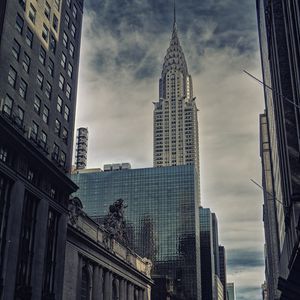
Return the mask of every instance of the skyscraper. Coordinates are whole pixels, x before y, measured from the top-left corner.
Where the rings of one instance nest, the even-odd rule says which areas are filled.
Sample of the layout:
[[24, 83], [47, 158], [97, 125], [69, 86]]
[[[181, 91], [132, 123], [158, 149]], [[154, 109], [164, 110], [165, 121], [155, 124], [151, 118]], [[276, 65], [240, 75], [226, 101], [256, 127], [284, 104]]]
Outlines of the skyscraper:
[[219, 246], [219, 252], [220, 270], [220, 274], [219, 276], [223, 286], [223, 299], [226, 300], [227, 298], [227, 275], [226, 260], [226, 256], [225, 247], [223, 246]]
[[214, 242], [213, 231], [212, 216], [211, 212], [209, 208], [202, 208], [201, 206], [199, 215], [200, 219], [199, 223], [200, 225], [200, 238], [201, 260], [201, 276], [202, 290], [202, 300], [209, 300], [214, 299], [214, 293], [216, 281], [215, 277]]
[[[119, 198], [123, 199], [128, 207], [125, 211], [127, 229], [130, 245], [140, 256], [149, 258], [153, 263], [153, 274], [168, 279], [171, 283], [178, 299], [201, 300], [200, 252], [199, 204], [199, 189], [198, 174], [193, 165], [183, 165], [158, 168], [132, 169], [118, 169], [107, 171], [80, 170], [73, 174], [72, 179], [80, 187], [76, 195], [82, 200], [85, 212], [94, 218], [101, 221], [108, 212], [109, 206]], [[162, 291], [155, 291], [155, 285], [153, 294], [161, 294]]]
[[45, 1], [25, 0], [3, 0], [0, 4], [0, 184], [0, 299], [61, 299], [64, 258], [67, 222], [67, 206], [69, 195], [77, 189], [76, 185], [65, 175], [71, 168], [74, 122], [76, 101], [77, 81], [83, 6], [83, 0], [49, 0]]
[[[278, 287], [281, 292], [281, 299], [300, 299], [300, 259], [299, 246], [300, 234], [299, 230], [300, 218], [300, 210], [299, 206], [300, 196], [300, 124], [299, 120], [300, 88], [300, 79], [299, 75], [300, 63], [299, 33], [300, 29], [299, 21], [300, 9], [298, 0], [287, 1], [283, 0], [257, 0], [257, 7], [260, 42], [266, 111], [265, 116], [261, 117], [261, 130], [264, 134], [261, 141], [263, 170], [263, 184], [265, 201], [264, 212], [267, 230], [266, 232], [267, 262], [266, 268], [271, 270], [270, 274], [280, 278], [266, 277], [269, 297], [278, 297], [276, 280], [278, 283]], [[272, 222], [275, 222], [275, 230]], [[275, 272], [271, 273], [273, 268]]]
[[77, 129], [76, 143], [75, 156], [75, 165], [76, 169], [85, 169], [87, 165], [87, 161], [88, 141], [88, 128], [87, 128], [82, 127]]
[[227, 284], [228, 300], [233, 300], [237, 299], [235, 297], [235, 290], [234, 283], [227, 283]]
[[194, 164], [199, 170], [199, 154], [197, 108], [193, 91], [192, 77], [189, 73], [185, 57], [178, 36], [176, 21], [176, 12], [174, 8], [174, 19], [172, 36], [169, 47], [165, 56], [160, 80], [159, 81], [159, 101], [154, 103], [154, 167], [170, 166], [188, 164]]

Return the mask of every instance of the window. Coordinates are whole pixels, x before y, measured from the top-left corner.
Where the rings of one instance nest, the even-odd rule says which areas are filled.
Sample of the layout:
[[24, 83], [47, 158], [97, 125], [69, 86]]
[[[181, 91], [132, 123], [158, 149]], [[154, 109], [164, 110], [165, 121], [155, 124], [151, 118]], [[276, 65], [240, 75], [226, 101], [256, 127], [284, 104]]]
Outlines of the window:
[[50, 49], [55, 55], [56, 49], [56, 42], [55, 38], [51, 33], [50, 40]]
[[15, 120], [18, 125], [23, 125], [24, 117], [24, 110], [20, 107], [18, 106], [16, 117], [16, 119]]
[[24, 19], [18, 14], [16, 18], [16, 20], [15, 27], [17, 31], [18, 31], [21, 35], [23, 30], [24, 24]]
[[55, 135], [56, 133], [59, 137], [60, 135], [61, 129], [61, 125], [60, 121], [56, 119], [55, 124], [55, 130], [54, 128]]
[[70, 111], [68, 106], [66, 104], [64, 114], [64, 119], [67, 121], [69, 121], [70, 115]]
[[61, 61], [61, 65], [65, 70], [66, 64], [66, 56], [63, 52], [62, 54]]
[[48, 67], [47, 69], [49, 74], [53, 77], [54, 73], [54, 63], [51, 58], [49, 58]]
[[66, 97], [70, 100], [71, 100], [71, 96], [72, 92], [71, 86], [68, 84], [67, 83], [66, 90]]
[[58, 19], [55, 14], [54, 16], [53, 14], [53, 24], [52, 25], [54, 30], [57, 32], [58, 28]]
[[13, 55], [18, 62], [20, 54], [21, 47], [19, 43], [15, 40], [13, 42], [12, 51]]
[[23, 298], [22, 290], [23, 291], [31, 286], [32, 268], [34, 247], [35, 245], [34, 239], [36, 222], [37, 204], [38, 200], [29, 193], [30, 192], [25, 192], [25, 194], [21, 224], [22, 224], [21, 228], [19, 249], [18, 254], [16, 276], [16, 290], [15, 292], [17, 300]]
[[17, 72], [10, 66], [10, 67], [8, 75], [8, 82], [14, 89], [15, 87], [17, 76]]
[[32, 31], [28, 28], [27, 29], [26, 36], [25, 38], [26, 42], [29, 47], [32, 47], [33, 41], [33, 35]]
[[23, 9], [24, 11], [26, 7], [26, 0], [19, 0], [19, 3]]
[[38, 115], [40, 112], [41, 102], [40, 98], [36, 95], [35, 94], [34, 105], [34, 110]]
[[40, 49], [39, 57], [39, 61], [44, 65], [45, 65], [46, 57], [46, 53], [45, 49], [41, 46]]
[[70, 22], [70, 17], [66, 12], [65, 17], [65, 25], [68, 29]]
[[59, 95], [58, 97], [57, 104], [57, 111], [61, 113], [62, 113], [63, 100], [62, 99]]
[[[43, 283], [43, 291], [48, 295], [54, 295], [55, 289], [54, 291], [55, 285], [55, 266], [57, 265], [56, 258], [56, 250], [58, 231], [59, 214], [50, 207], [48, 212], [47, 231], [47, 239], [45, 261], [45, 268], [43, 278], [44, 276]], [[55, 190], [52, 188], [51, 194], [52, 198], [55, 198]], [[57, 149], [53, 149], [53, 153], [56, 153]], [[58, 161], [58, 153], [56, 158]], [[54, 146], [58, 146], [55, 143]]]
[[29, 12], [29, 19], [33, 22], [31, 23], [35, 24], [36, 18], [36, 11], [35, 7], [31, 4], [33, 3], [30, 3]]
[[48, 2], [46, 0], [44, 13], [48, 20], [50, 20], [51, 10], [51, 8]]
[[55, 0], [55, 5], [57, 10], [59, 11], [60, 9], [60, 0]]
[[33, 121], [31, 129], [30, 139], [31, 138], [35, 140], [37, 140], [39, 126]]
[[[7, 160], [7, 157], [8, 153], [6, 148], [0, 147], [0, 161], [4, 162], [4, 164]], [[3, 179], [4, 178], [0, 177], [0, 200], [3, 200], [3, 194], [4, 190], [3, 189]], [[2, 224], [0, 221], [0, 229]], [[0, 217], [1, 215], [1, 210], [0, 211]], [[0, 207], [0, 209], [2, 209], [2, 207]], [[3, 204], [2, 202], [1, 204]], [[1, 218], [0, 220], [1, 222]], [[1, 238], [0, 240], [1, 242]]]
[[48, 124], [49, 118], [49, 110], [45, 105], [44, 107], [42, 117], [43, 121], [47, 124]]
[[77, 9], [74, 3], [73, 5], [72, 14], [75, 19], [77, 19]]
[[70, 41], [69, 49], [69, 53], [72, 58], [74, 57], [74, 54], [75, 50], [74, 46]]
[[68, 37], [66, 33], [64, 31], [63, 36], [63, 44], [67, 49], [68, 45]]
[[22, 65], [25, 72], [29, 73], [30, 65], [31, 60], [29, 56], [25, 51], [24, 54]]
[[60, 74], [59, 79], [59, 86], [62, 91], [64, 89], [65, 79], [62, 74]]
[[39, 71], [38, 70], [37, 77], [37, 83], [41, 90], [43, 88], [43, 84], [44, 78], [43, 74]]
[[62, 137], [63, 141], [67, 144], [68, 136], [68, 130], [65, 128], [63, 128], [62, 133]]
[[42, 130], [40, 142], [42, 147], [45, 148], [47, 144], [47, 134], [43, 131]]
[[21, 78], [19, 88], [19, 94], [22, 99], [26, 99], [27, 87], [28, 86], [26, 82]]
[[45, 41], [48, 42], [49, 35], [49, 31], [48, 27], [44, 24], [43, 25], [42, 36]]
[[74, 24], [72, 22], [70, 33], [71, 31], [71, 35], [73, 36], [74, 39], [76, 35], [76, 28]]
[[67, 72], [69, 77], [72, 78], [73, 74], [73, 67], [69, 62], [68, 64], [68, 68]]
[[52, 157], [54, 160], [58, 160], [59, 156], [59, 146], [55, 143], [54, 142]]
[[10, 116], [12, 112], [13, 102], [12, 98], [10, 96], [6, 95], [4, 102], [4, 104], [3, 111]]
[[52, 87], [50, 83], [47, 81], [46, 83], [45, 94], [46, 96], [50, 101], [52, 92]]
[[64, 168], [65, 167], [66, 161], [66, 156], [65, 152], [61, 151], [60, 156], [60, 166], [61, 164]]

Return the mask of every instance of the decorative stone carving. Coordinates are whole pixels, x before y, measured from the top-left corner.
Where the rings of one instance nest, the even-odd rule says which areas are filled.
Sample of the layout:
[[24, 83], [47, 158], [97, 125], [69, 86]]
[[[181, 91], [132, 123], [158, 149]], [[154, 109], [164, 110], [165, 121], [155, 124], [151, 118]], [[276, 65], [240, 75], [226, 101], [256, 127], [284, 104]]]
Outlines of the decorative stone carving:
[[105, 217], [104, 222], [104, 226], [107, 231], [109, 234], [110, 238], [112, 238], [118, 241], [124, 245], [128, 245], [128, 239], [126, 229], [126, 224], [124, 216], [124, 213], [127, 206], [124, 204], [124, 200], [123, 199], [119, 199], [113, 203], [109, 208], [109, 212], [107, 216]]
[[74, 226], [76, 227], [78, 220], [79, 217], [82, 213], [83, 206], [81, 201], [78, 197], [74, 197], [69, 200], [68, 210], [69, 208], [69, 223]]

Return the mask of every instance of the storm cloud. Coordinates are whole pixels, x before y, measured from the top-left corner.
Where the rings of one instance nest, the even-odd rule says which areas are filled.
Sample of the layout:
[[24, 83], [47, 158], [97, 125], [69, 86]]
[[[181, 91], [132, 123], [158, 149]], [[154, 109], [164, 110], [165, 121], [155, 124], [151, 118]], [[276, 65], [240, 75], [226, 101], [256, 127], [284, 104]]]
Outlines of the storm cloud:
[[[177, 22], [179, 35], [193, 81], [199, 112], [201, 187], [202, 206], [211, 208], [218, 215], [221, 243], [226, 247], [228, 260], [228, 281], [234, 281], [237, 287], [238, 299], [249, 299], [253, 300], [261, 298], [260, 287], [264, 279], [263, 255], [262, 194], [250, 181], [251, 177], [260, 182], [261, 172], [259, 150], [259, 138], [258, 117], [263, 111], [263, 97], [261, 87], [241, 71], [245, 69], [261, 78], [256, 23], [255, 1], [243, 0], [186, 0], [177, 2]], [[152, 125], [153, 101], [158, 101], [158, 84], [164, 56], [170, 40], [173, 18], [173, 0], [86, 0], [82, 41], [77, 114], [77, 126], [88, 126], [90, 133], [88, 167], [102, 167], [103, 163], [122, 162], [131, 162], [134, 168], [152, 167]]]

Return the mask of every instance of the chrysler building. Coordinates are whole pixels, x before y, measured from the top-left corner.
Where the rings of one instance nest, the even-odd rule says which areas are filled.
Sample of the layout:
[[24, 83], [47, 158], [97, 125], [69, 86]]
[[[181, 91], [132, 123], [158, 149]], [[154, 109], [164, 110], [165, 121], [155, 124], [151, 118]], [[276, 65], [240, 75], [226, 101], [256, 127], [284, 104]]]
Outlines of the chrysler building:
[[160, 80], [159, 81], [159, 101], [154, 103], [154, 167], [170, 166], [188, 164], [194, 164], [199, 171], [199, 154], [198, 131], [197, 108], [193, 91], [192, 78], [188, 71], [187, 64], [185, 58], [178, 36], [176, 21], [176, 14], [174, 8], [174, 19], [172, 36], [169, 47], [165, 56]]

